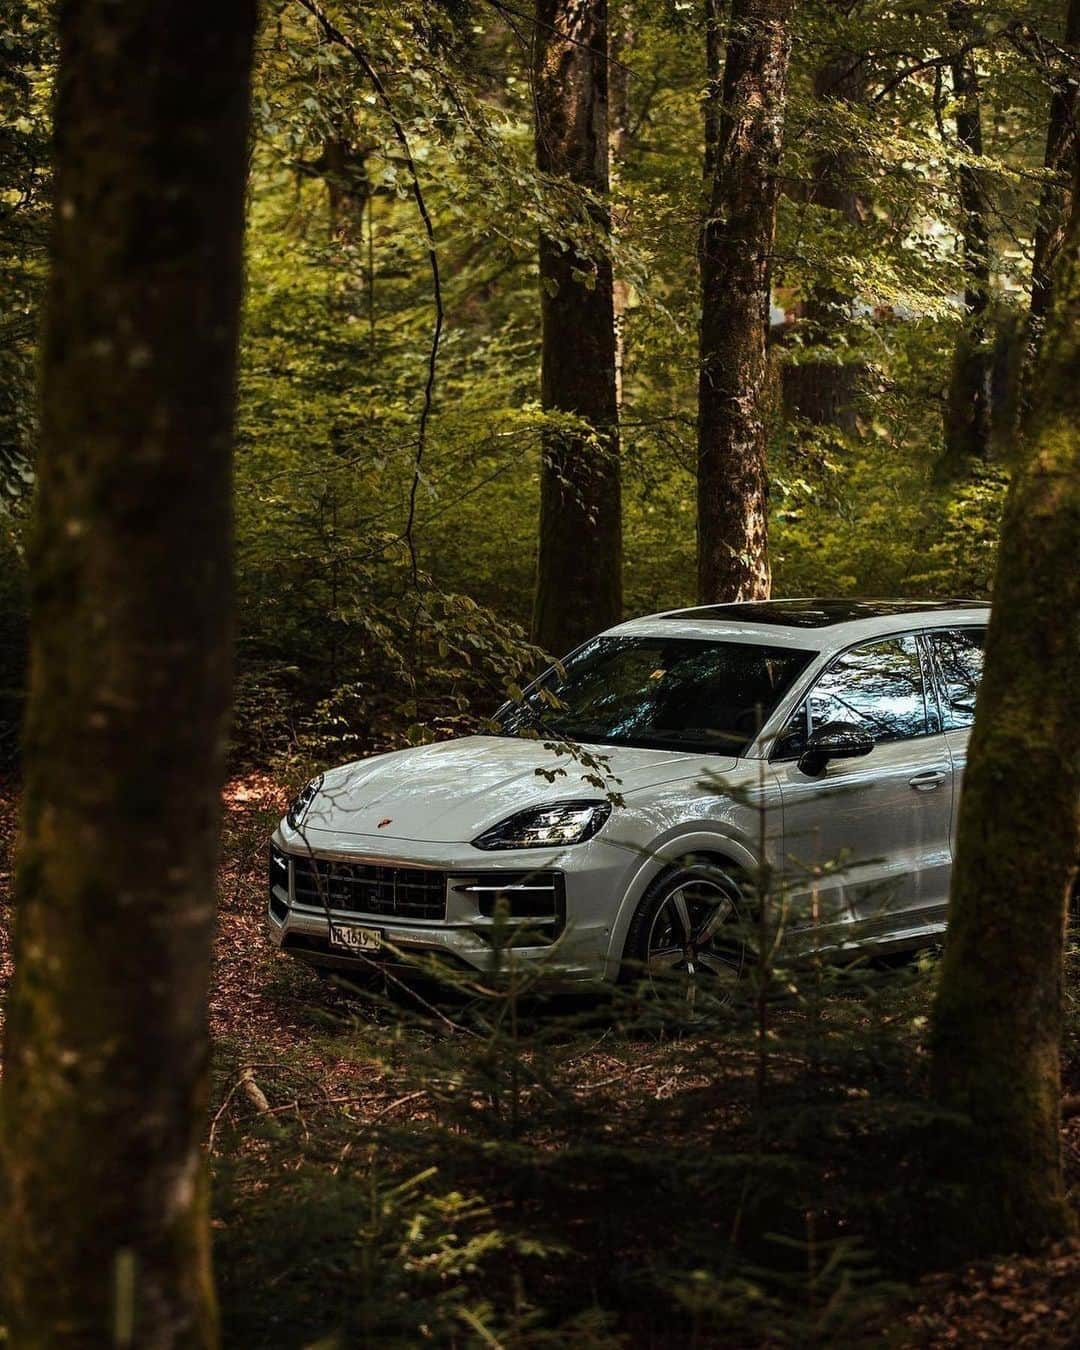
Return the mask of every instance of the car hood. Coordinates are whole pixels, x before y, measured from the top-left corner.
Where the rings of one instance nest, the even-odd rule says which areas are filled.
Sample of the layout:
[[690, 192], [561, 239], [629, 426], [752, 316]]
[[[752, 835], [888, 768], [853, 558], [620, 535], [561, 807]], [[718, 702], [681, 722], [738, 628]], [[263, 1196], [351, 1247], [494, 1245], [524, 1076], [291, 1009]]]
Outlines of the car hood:
[[[384, 754], [328, 772], [301, 826], [314, 843], [317, 837], [359, 835], [434, 843], [470, 841], [485, 829], [523, 808], [572, 798], [603, 798], [606, 789], [587, 782], [584, 776], [595, 772], [568, 753], [559, 753], [537, 740], [512, 737], [476, 736]], [[672, 751], [609, 746], [578, 747], [604, 761], [603, 771], [610, 776], [610, 789], [626, 795], [706, 771], [725, 773], [735, 766], [735, 759]], [[542, 771], [556, 775], [549, 782]]]

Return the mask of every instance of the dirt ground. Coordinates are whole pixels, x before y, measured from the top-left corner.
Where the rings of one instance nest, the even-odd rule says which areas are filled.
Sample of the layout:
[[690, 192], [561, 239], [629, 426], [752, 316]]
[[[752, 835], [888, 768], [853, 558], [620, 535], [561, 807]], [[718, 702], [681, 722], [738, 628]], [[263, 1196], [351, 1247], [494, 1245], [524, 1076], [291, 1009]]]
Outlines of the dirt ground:
[[[235, 1258], [238, 1269], [252, 1259], [253, 1244], [243, 1230], [245, 1209], [265, 1184], [250, 1181], [264, 1169], [267, 1189], [276, 1171], [298, 1174], [311, 1165], [312, 1139], [325, 1154], [328, 1139], [345, 1152], [390, 1124], [401, 1137], [428, 1126], [437, 1110], [433, 1095], [402, 1071], [393, 1054], [357, 1054], [340, 1029], [353, 1015], [348, 998], [270, 947], [263, 929], [265, 840], [284, 804], [284, 792], [268, 777], [250, 776], [230, 784], [226, 794], [226, 832], [211, 1010], [216, 1079], [208, 1137], [223, 1198], [215, 1224], [219, 1232], [218, 1272], [225, 1304], [241, 1297], [236, 1273], [222, 1264]], [[1005, 1260], [922, 1277], [887, 1301], [863, 1326], [814, 1343], [925, 1346], [1080, 1346], [1080, 1245], [1069, 1245], [1033, 1258]], [[726, 1111], [736, 1131], [753, 1069], [741, 1049], [719, 1060], [713, 1048], [697, 1062], [685, 1045], [658, 1040], [626, 1042], [602, 1029], [574, 1052], [575, 1090], [600, 1139], [623, 1137], [626, 1122], [662, 1147], [662, 1127], [701, 1131], [706, 1119], [712, 1147]], [[272, 1294], [265, 1291], [257, 1322], [225, 1316], [233, 1344], [306, 1344], [285, 1322], [273, 1330]], [[0, 796], [0, 887], [9, 902], [15, 822], [13, 793]], [[1063, 1144], [1075, 1194], [1080, 1173], [1080, 1116], [1066, 1122]], [[10, 904], [5, 902], [0, 927], [0, 982], [10, 978]], [[651, 1331], [636, 1335], [632, 1318], [610, 1344], [665, 1344]], [[774, 1340], [760, 1328], [745, 1338], [727, 1336], [725, 1344], [793, 1344], [791, 1333]], [[1065, 1068], [1070, 1091], [1077, 1089], [1080, 1066], [1070, 1060]], [[366, 1343], [357, 1332], [336, 1342], [345, 1345]], [[290, 1316], [303, 1319], [307, 1290]], [[333, 1113], [333, 1130], [326, 1134], [323, 1121]], [[484, 1343], [465, 1335], [461, 1345]]]

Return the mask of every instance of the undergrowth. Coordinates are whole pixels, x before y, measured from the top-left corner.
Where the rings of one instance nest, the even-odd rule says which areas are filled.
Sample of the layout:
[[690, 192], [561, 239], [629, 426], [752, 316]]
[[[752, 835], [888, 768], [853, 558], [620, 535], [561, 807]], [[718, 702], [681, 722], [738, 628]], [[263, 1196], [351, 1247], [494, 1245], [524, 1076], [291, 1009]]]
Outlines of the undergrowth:
[[[220, 1047], [222, 1098], [213, 1147], [220, 1218], [218, 1261], [229, 1344], [249, 1346], [690, 1346], [851, 1344], [921, 1268], [925, 1215], [933, 1208], [922, 1161], [933, 1118], [923, 1092], [924, 1033], [933, 975], [932, 958], [891, 968], [761, 962], [729, 1004], [642, 982], [573, 998], [550, 997], [507, 951], [503, 981], [488, 987], [473, 979], [307, 988], [306, 1049], [253, 1070], [240, 1047]], [[321, 1079], [324, 1064], [336, 1065], [333, 1089]]]

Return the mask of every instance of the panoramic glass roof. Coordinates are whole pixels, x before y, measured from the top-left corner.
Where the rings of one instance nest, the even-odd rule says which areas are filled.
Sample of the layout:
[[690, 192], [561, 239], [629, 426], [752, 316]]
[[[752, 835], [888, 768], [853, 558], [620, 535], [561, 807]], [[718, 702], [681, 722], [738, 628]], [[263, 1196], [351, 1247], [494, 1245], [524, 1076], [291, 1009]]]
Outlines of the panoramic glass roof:
[[819, 628], [856, 620], [907, 614], [930, 613], [959, 608], [987, 608], [986, 602], [965, 600], [930, 601], [810, 598], [713, 605], [684, 610], [662, 616], [668, 619], [739, 620], [752, 623], [762, 623], [805, 628]]

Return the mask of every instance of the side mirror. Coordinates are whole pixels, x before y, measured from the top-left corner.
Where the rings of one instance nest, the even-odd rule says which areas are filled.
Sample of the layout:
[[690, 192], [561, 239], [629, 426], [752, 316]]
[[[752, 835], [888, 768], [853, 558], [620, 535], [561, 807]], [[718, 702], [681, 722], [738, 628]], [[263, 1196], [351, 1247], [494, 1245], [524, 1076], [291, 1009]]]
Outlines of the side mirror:
[[866, 730], [853, 724], [838, 721], [825, 724], [812, 733], [798, 762], [799, 770], [810, 776], [819, 776], [830, 760], [862, 757], [870, 753], [874, 747], [874, 739]]

